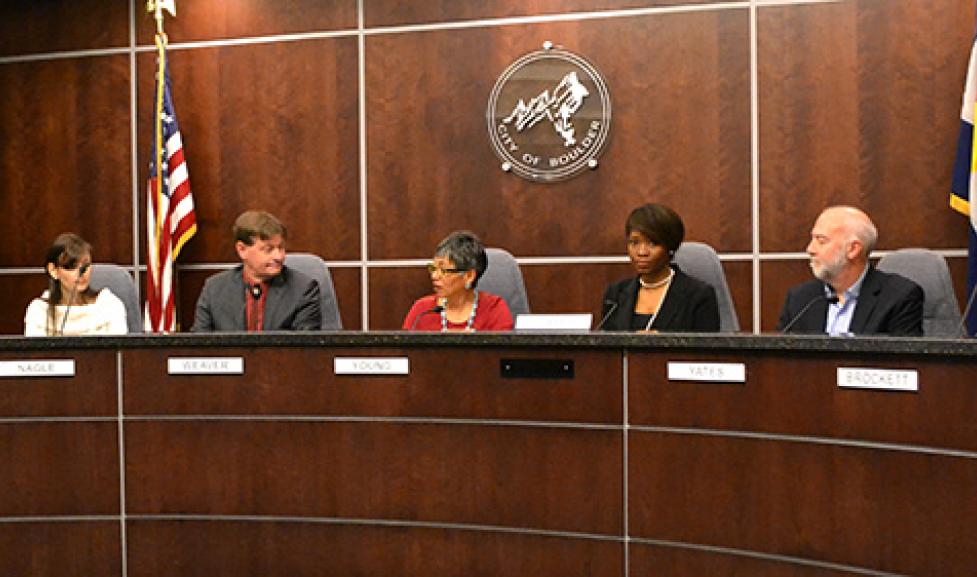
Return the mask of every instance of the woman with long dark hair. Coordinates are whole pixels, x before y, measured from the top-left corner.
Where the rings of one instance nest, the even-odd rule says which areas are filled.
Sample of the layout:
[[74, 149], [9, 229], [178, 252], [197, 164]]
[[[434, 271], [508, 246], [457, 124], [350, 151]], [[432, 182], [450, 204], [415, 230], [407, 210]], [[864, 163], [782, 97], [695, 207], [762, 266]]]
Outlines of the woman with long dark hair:
[[28, 306], [25, 317], [25, 336], [123, 334], [127, 333], [127, 321], [124, 303], [107, 288], [96, 292], [89, 285], [91, 274], [91, 245], [75, 233], [63, 233], [57, 237], [47, 252], [45, 263], [45, 272], [48, 278], [48, 289]]

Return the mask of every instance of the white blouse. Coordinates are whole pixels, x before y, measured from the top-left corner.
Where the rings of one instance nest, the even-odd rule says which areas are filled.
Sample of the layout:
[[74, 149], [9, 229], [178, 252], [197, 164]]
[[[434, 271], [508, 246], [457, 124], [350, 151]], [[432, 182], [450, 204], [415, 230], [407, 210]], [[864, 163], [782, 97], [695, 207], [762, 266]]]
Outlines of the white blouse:
[[[56, 321], [56, 332], [60, 333], [63, 325], [63, 335], [122, 335], [127, 333], [128, 327], [125, 307], [121, 300], [105, 287], [99, 293], [94, 303], [82, 305], [74, 304], [69, 307], [65, 305], [56, 305], [55, 317]], [[40, 298], [34, 299], [28, 307], [25, 316], [25, 336], [47, 336], [47, 326], [48, 304], [45, 299], [49, 296], [46, 290]]]

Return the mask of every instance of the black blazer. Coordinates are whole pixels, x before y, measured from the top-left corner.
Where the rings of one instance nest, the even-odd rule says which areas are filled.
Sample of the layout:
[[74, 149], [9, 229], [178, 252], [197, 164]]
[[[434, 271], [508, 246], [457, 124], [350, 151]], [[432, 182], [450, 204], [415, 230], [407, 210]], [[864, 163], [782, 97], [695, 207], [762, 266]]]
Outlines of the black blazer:
[[[714, 288], [708, 284], [686, 275], [673, 264], [675, 273], [668, 291], [650, 328], [663, 332], [719, 332], [720, 324], [717, 298]], [[607, 318], [600, 328], [604, 330], [629, 331], [639, 288], [638, 276], [610, 285], [605, 292], [601, 318]]]
[[[923, 336], [922, 324], [924, 293], [921, 287], [914, 282], [899, 275], [880, 271], [870, 266], [862, 285], [849, 330], [855, 334], [886, 334], [900, 336]], [[778, 330], [782, 330], [797, 316], [796, 322], [791, 326], [790, 333], [826, 333], [828, 303], [825, 297], [825, 283], [817, 278], [792, 288], [788, 293], [778, 324]], [[801, 315], [803, 308], [812, 302], [811, 306]]]

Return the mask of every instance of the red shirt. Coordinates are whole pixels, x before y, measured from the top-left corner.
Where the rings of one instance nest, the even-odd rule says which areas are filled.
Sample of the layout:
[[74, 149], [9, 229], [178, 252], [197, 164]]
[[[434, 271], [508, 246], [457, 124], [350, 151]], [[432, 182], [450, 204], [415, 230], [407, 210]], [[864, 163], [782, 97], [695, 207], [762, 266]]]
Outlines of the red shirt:
[[243, 277], [245, 282], [246, 316], [246, 328], [247, 332], [263, 332], [263, 321], [268, 288], [268, 283], [261, 281], [254, 281], [248, 278], [246, 274]]
[[[473, 327], [477, 331], [508, 331], [513, 329], [513, 321], [508, 306], [502, 298], [492, 294], [479, 291], [478, 296], [478, 302]], [[437, 304], [437, 295], [429, 295], [417, 300], [407, 315], [402, 326], [403, 330], [428, 331], [441, 331], [441, 317], [440, 313], [431, 312]], [[467, 325], [467, 319], [460, 323], [447, 322], [447, 329], [453, 331], [463, 331]]]

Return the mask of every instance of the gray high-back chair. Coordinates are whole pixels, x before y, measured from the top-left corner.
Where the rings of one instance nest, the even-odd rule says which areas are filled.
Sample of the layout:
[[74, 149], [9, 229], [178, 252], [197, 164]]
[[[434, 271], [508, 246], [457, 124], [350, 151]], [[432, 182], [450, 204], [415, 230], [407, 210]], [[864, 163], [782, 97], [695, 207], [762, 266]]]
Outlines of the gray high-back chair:
[[130, 334], [143, 332], [142, 308], [137, 296], [135, 284], [132, 275], [123, 267], [115, 264], [103, 263], [93, 263], [89, 285], [92, 290], [99, 291], [104, 288], [108, 288], [117, 297], [122, 301], [125, 306], [128, 330]]
[[342, 323], [335, 291], [328, 268], [324, 260], [316, 255], [308, 253], [286, 253], [285, 265], [311, 277], [317, 281], [320, 287], [321, 330], [342, 330]]
[[488, 260], [488, 267], [478, 283], [477, 288], [501, 297], [506, 303], [514, 320], [517, 315], [530, 313], [530, 309], [523, 279], [520, 269], [514, 257], [507, 251], [497, 248], [486, 248], [486, 253]]
[[741, 329], [729, 288], [722, 267], [721, 263], [715, 250], [708, 245], [700, 242], [683, 242], [674, 256], [673, 261], [686, 274], [710, 285], [714, 288], [718, 302], [720, 317], [720, 332], [737, 332]]
[[901, 275], [917, 283], [923, 288], [925, 296], [923, 322], [924, 335], [936, 337], [954, 337], [961, 336], [961, 314], [945, 259], [940, 255], [927, 249], [915, 248], [908, 248], [894, 251], [881, 258], [877, 266], [879, 270]]

